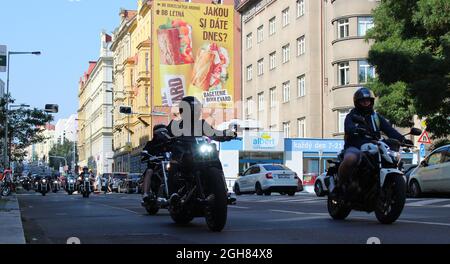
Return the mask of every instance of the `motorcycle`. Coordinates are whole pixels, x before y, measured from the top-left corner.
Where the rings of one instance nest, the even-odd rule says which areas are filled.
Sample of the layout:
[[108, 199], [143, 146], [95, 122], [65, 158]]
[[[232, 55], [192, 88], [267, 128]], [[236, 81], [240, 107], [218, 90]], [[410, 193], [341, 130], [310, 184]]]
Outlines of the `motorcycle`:
[[75, 191], [76, 187], [75, 189], [76, 182], [75, 178], [73, 176], [69, 176], [66, 181], [66, 188], [65, 188], [67, 193], [69, 194], [67, 195], [72, 195]]
[[81, 180], [81, 182], [79, 184], [79, 192], [82, 194], [83, 198], [89, 198], [90, 193], [92, 193], [93, 187], [91, 183], [90, 175], [86, 173], [81, 177], [80, 175], [79, 180]]
[[1, 180], [0, 181], [0, 194], [3, 196], [8, 196], [13, 192], [15, 191], [15, 185], [13, 180], [11, 176], [12, 176], [10, 172], [5, 171]]
[[[148, 202], [143, 202], [142, 205], [145, 208], [149, 215], [156, 215], [160, 209], [167, 209], [169, 205], [168, 201], [169, 197], [168, 182], [168, 169], [170, 166], [170, 162], [171, 156], [170, 152], [166, 152], [163, 156], [154, 156], [150, 155], [146, 150], [141, 153], [142, 161], [147, 163], [147, 167], [150, 168], [150, 167], [154, 169], [151, 181], [151, 193]], [[145, 176], [144, 172], [143, 179]]]
[[50, 188], [50, 183], [48, 179], [44, 177], [45, 178], [40, 179], [37, 183], [37, 187], [36, 191], [41, 193], [44, 197], [49, 192]]
[[186, 137], [170, 138], [167, 134], [168, 144], [172, 153], [168, 169], [169, 174], [168, 181], [168, 186], [170, 196], [168, 209], [174, 222], [178, 224], [185, 224], [189, 223], [196, 217], [205, 217], [208, 228], [212, 231], [219, 232], [224, 228], [227, 220], [227, 212], [229, 201], [228, 196], [228, 192], [221, 162], [219, 158], [217, 149], [215, 144], [210, 143], [205, 137]]
[[[327, 203], [328, 211], [331, 217], [336, 220], [342, 220], [346, 218], [352, 210], [363, 211], [368, 213], [375, 212], [376, 217], [381, 224], [390, 224], [396, 221], [401, 214], [404, 207], [406, 196], [406, 184], [402, 172], [399, 168], [401, 165], [400, 152], [400, 148], [404, 147], [406, 151], [415, 146], [405, 144], [395, 139], [387, 139], [379, 138], [371, 133], [362, 129], [358, 131], [372, 141], [361, 146], [362, 156], [361, 162], [357, 169], [353, 174], [355, 178], [340, 181], [338, 177], [338, 169], [342, 160], [343, 154], [339, 155], [339, 161], [328, 161], [331, 165], [328, 171], [325, 179], [325, 183], [330, 192], [328, 196]], [[365, 124], [364, 118], [356, 116], [352, 118], [353, 122], [360, 124]], [[413, 127], [408, 134], [415, 135], [421, 135], [421, 130]]]
[[54, 179], [53, 181], [52, 179], [52, 185], [51, 185], [52, 187], [51, 188], [53, 193], [57, 193], [61, 188], [61, 184], [59, 180], [58, 179]]
[[31, 187], [32, 187], [32, 183], [31, 179], [27, 176], [23, 176], [23, 178], [22, 176], [19, 182], [23, 189], [27, 190], [25, 191], [30, 191]]

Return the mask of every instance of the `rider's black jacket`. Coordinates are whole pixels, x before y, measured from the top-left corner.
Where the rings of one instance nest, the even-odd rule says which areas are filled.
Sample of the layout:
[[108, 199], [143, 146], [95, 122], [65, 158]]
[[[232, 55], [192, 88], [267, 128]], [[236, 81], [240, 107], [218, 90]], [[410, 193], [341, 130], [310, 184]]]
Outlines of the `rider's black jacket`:
[[[398, 131], [394, 129], [390, 123], [383, 117], [377, 113], [373, 112], [370, 114], [364, 114], [355, 108], [346, 116], [345, 121], [345, 144], [344, 148], [355, 147], [359, 149], [362, 145], [366, 143], [370, 143], [370, 139], [366, 137], [362, 134], [357, 131], [360, 129], [364, 129], [375, 135], [379, 138], [381, 137], [381, 131], [390, 138], [396, 139], [402, 142], [405, 140], [405, 137], [401, 135]], [[356, 115], [364, 117], [366, 124], [358, 124], [353, 122], [352, 117]]]

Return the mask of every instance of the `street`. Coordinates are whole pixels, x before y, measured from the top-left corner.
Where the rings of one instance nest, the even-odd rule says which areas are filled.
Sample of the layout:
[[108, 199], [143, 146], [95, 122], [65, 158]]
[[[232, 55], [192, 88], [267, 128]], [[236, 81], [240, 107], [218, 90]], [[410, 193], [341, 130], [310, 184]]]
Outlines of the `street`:
[[380, 225], [374, 215], [361, 212], [354, 212], [344, 221], [332, 221], [327, 212], [326, 200], [307, 193], [299, 193], [293, 197], [276, 195], [268, 196], [244, 195], [237, 197], [237, 204], [229, 207], [227, 227], [220, 233], [213, 233], [208, 230], [204, 218], [196, 218], [189, 226], [178, 226], [174, 224], [166, 210], [161, 210], [157, 216], [149, 216], [140, 205], [140, 194], [106, 194], [93, 195], [87, 200], [78, 195], [69, 196], [62, 192], [44, 197], [38, 193], [30, 192], [18, 195], [26, 241], [32, 244], [65, 244], [69, 238], [76, 237], [84, 244], [248, 244], [366, 244], [369, 238], [376, 237], [384, 244], [399, 243], [450, 243], [450, 199], [445, 197], [409, 199], [399, 220], [392, 225]]

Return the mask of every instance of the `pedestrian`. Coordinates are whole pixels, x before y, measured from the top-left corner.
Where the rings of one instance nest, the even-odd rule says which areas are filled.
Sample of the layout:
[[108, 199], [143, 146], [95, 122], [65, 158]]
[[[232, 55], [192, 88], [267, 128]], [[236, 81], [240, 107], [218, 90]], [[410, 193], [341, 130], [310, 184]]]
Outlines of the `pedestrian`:
[[96, 179], [96, 191], [101, 192], [101, 185], [102, 187], [101, 183], [101, 180], [100, 173], [98, 173]]

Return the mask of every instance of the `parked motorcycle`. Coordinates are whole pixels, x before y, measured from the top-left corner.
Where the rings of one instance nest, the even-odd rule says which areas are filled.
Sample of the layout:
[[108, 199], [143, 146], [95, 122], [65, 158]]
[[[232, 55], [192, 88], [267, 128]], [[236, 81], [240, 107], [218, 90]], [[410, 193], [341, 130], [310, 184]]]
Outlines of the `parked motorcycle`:
[[172, 219], [178, 224], [186, 224], [192, 221], [194, 217], [205, 217], [208, 228], [212, 231], [219, 232], [224, 228], [227, 220], [228, 198], [226, 182], [224, 176], [222, 165], [219, 158], [217, 149], [215, 144], [210, 143], [208, 139], [204, 137], [179, 137], [170, 139], [168, 143], [172, 154], [169, 167], [168, 187], [170, 195], [169, 206], [169, 211]]
[[[153, 168], [154, 171], [152, 176], [151, 183], [151, 191], [148, 203], [143, 201], [142, 206], [145, 208], [149, 215], [156, 215], [160, 209], [167, 209], [169, 204], [168, 201], [169, 197], [168, 184], [168, 169], [170, 165], [170, 160], [171, 156], [170, 152], [166, 152], [163, 156], [154, 156], [150, 155], [146, 150], [141, 153], [142, 161], [147, 163], [147, 168]], [[145, 171], [143, 177], [145, 177]]]
[[[365, 211], [369, 213], [374, 212], [378, 221], [384, 224], [390, 224], [396, 221], [401, 214], [404, 207], [406, 196], [406, 185], [403, 174], [399, 168], [401, 164], [400, 155], [400, 148], [405, 147], [407, 151], [413, 146], [402, 143], [394, 139], [381, 139], [367, 131], [361, 131], [367, 138], [372, 139], [370, 143], [365, 144], [361, 147], [362, 155], [362, 161], [354, 174], [354, 178], [339, 182], [337, 175], [342, 158], [340, 154], [340, 160], [336, 162], [332, 161], [327, 161], [333, 165], [329, 168], [325, 183], [330, 192], [327, 203], [330, 216], [334, 219], [341, 220], [346, 218], [352, 210]], [[408, 134], [415, 135], [421, 135], [421, 130], [413, 127]], [[365, 124], [364, 118], [356, 116], [352, 119], [356, 123]]]
[[8, 196], [13, 192], [15, 191], [15, 185], [10, 171], [5, 171], [2, 176], [0, 180], [0, 194], [3, 196]]

